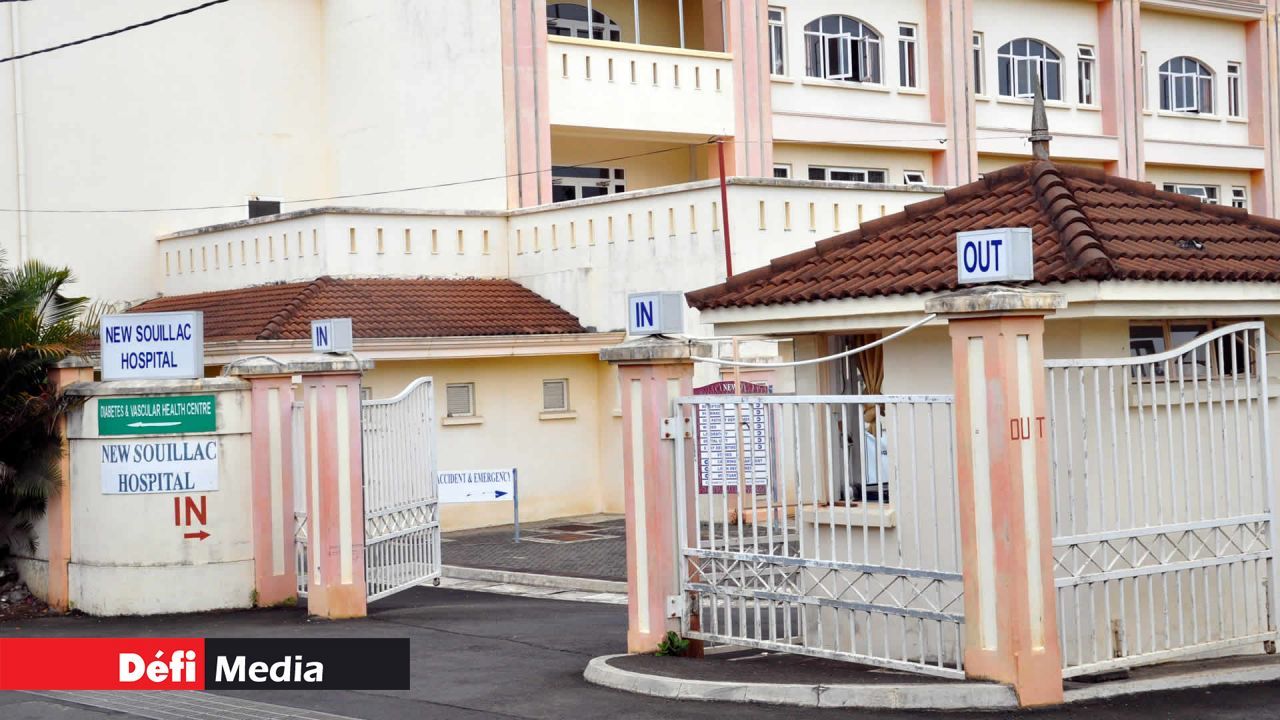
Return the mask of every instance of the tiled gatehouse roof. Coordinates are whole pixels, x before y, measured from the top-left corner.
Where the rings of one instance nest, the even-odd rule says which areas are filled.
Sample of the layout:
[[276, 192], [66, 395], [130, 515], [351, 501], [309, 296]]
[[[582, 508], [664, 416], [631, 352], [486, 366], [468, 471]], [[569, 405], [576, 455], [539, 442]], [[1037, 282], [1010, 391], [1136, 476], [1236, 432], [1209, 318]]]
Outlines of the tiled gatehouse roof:
[[1280, 221], [1158, 190], [1150, 184], [1107, 175], [1101, 171], [1046, 161], [1033, 161], [992, 172], [980, 181], [949, 190], [941, 197], [908, 206], [900, 213], [864, 223], [856, 230], [820, 241], [812, 248], [772, 260], [770, 265], [733, 276], [726, 283], [687, 293], [690, 304], [699, 310], [957, 290], [955, 235], [961, 231], [1008, 227], [1032, 227], [1036, 283], [1094, 280], [1280, 281]]
[[352, 317], [353, 334], [358, 338], [401, 338], [588, 333], [572, 314], [514, 281], [495, 279], [346, 279], [323, 276], [311, 281], [157, 298], [137, 305], [128, 312], [203, 311], [205, 338], [210, 341], [309, 339], [311, 320], [338, 317]]

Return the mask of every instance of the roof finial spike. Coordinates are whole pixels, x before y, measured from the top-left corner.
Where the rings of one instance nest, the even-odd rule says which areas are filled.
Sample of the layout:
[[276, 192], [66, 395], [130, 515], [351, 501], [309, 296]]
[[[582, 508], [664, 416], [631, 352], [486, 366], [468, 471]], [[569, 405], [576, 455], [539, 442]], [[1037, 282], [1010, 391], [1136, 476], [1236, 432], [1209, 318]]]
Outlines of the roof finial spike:
[[1049, 144], [1053, 137], [1048, 133], [1048, 121], [1043, 92], [1040, 79], [1038, 64], [1032, 62], [1030, 70], [1033, 89], [1033, 103], [1032, 132], [1029, 139], [1032, 146], [1032, 155], [1035, 160], [1050, 160]]

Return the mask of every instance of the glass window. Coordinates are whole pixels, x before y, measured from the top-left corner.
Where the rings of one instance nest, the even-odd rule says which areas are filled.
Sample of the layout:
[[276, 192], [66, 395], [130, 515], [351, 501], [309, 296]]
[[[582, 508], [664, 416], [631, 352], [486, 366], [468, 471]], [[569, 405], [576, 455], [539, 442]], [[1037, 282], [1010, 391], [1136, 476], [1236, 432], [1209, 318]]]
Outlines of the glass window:
[[911, 185], [922, 185], [926, 184], [925, 174], [923, 171], [913, 170], [905, 170], [904, 173], [903, 180], [904, 184]]
[[918, 87], [917, 26], [910, 24], [899, 24], [899, 83], [900, 87], [913, 88]]
[[805, 28], [807, 74], [812, 77], [851, 82], [881, 83], [880, 35], [869, 26], [851, 17], [840, 15], [828, 15], [808, 23]]
[[770, 43], [771, 73], [777, 75], [786, 75], [785, 48], [785, 10], [781, 8], [771, 7], [768, 10], [769, 38]]
[[1227, 63], [1227, 94], [1228, 114], [1232, 117], [1243, 117], [1243, 109], [1242, 67], [1240, 63]]
[[1082, 45], [1078, 47], [1078, 102], [1083, 105], [1095, 105], [1096, 81], [1096, 59], [1094, 48], [1090, 46]]
[[773, 178], [779, 178], [786, 179], [791, 177], [791, 164], [774, 164], [773, 169]]
[[574, 3], [555, 3], [547, 6], [547, 26], [549, 35], [613, 41], [621, 41], [620, 25], [598, 10], [592, 10], [589, 21], [586, 5]]
[[1163, 191], [1176, 193], [1199, 198], [1204, 202], [1212, 204], [1218, 204], [1219, 196], [1219, 190], [1217, 186], [1173, 183], [1167, 183], [1163, 185]]
[[1029, 38], [1021, 38], [1005, 44], [998, 50], [999, 94], [1006, 97], [1030, 98], [1034, 95], [1032, 83], [1033, 72], [1038, 77], [1046, 100], [1062, 101], [1061, 74], [1061, 56], [1044, 42]]
[[973, 35], [972, 51], [973, 55], [974, 79], [974, 94], [979, 95], [984, 94], [985, 86], [984, 79], [985, 75], [984, 58], [984, 34], [976, 31]]
[[625, 192], [625, 177], [623, 169], [580, 166], [552, 166], [552, 180], [553, 202], [558, 202]]
[[1159, 68], [1160, 82], [1160, 109], [1170, 111], [1209, 114], [1213, 112], [1213, 75], [1207, 66], [1190, 57], [1177, 57], [1163, 63]]
[[[1216, 373], [1229, 374], [1254, 373], [1250, 357], [1252, 351], [1238, 333], [1218, 341], [1214, 341], [1178, 355], [1177, 359], [1134, 367], [1133, 377], [1166, 379], [1174, 381], [1209, 377]], [[1146, 357], [1181, 348], [1214, 329], [1240, 322], [1242, 319], [1142, 321], [1130, 325], [1131, 357]]]
[[1232, 188], [1231, 207], [1248, 210], [1247, 188], [1238, 186]]
[[815, 180], [841, 182], [854, 182], [887, 183], [888, 170], [880, 169], [852, 168], [820, 166], [809, 166], [808, 175], [810, 180]]

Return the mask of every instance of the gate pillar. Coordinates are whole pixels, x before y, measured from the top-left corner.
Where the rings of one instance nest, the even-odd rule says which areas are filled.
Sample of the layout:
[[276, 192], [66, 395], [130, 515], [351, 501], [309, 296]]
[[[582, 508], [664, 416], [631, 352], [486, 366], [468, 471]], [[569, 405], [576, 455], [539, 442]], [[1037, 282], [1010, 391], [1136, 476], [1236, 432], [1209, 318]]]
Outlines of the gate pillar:
[[[62, 481], [58, 491], [49, 500], [46, 507], [47, 535], [45, 539], [48, 555], [48, 587], [46, 601], [52, 608], [62, 611], [70, 610], [69, 569], [71, 554], [72, 528], [71, 482], [72, 476], [66, 413], [57, 420], [62, 444], [59, 462], [59, 468]], [[58, 363], [49, 371], [49, 381], [55, 391], [60, 392], [73, 383], [92, 381], [94, 376], [93, 364], [81, 357], [68, 357]]]
[[258, 605], [272, 606], [296, 597], [298, 592], [297, 567], [295, 556], [294, 484], [292, 416], [294, 393], [291, 376], [275, 365], [261, 368], [262, 375], [242, 373], [251, 384], [252, 422], [253, 429], [251, 443], [252, 465], [255, 583]]
[[669, 630], [679, 631], [679, 614], [669, 609], [668, 599], [684, 597], [680, 586], [680, 548], [676, 525], [676, 492], [686, 492], [691, 503], [697, 499], [688, 489], [675, 487], [675, 445], [672, 437], [663, 438], [663, 420], [675, 416], [675, 399], [691, 394], [695, 359], [710, 356], [709, 345], [682, 340], [654, 337], [631, 341], [599, 351], [601, 359], [618, 365], [623, 425], [623, 448], [628, 598], [628, 651], [634, 653], [652, 652]]
[[968, 677], [1012, 684], [1022, 706], [1057, 704], [1064, 700], [1055, 602], [1043, 345], [1044, 317], [1067, 304], [1060, 293], [999, 287], [980, 287], [934, 298], [926, 303], [927, 311], [947, 316], [952, 340], [956, 425], [956, 453], [965, 601], [965, 669]]

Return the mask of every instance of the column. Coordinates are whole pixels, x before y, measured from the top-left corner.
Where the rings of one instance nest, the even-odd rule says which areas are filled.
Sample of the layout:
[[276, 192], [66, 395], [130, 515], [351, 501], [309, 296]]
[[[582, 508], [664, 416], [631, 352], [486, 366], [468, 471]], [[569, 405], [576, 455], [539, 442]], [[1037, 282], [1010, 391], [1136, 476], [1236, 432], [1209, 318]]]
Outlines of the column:
[[1140, 3], [1136, 0], [1103, 0], [1097, 4], [1099, 45], [1098, 52], [1099, 84], [1098, 91], [1102, 106], [1103, 134], [1118, 136], [1118, 158], [1106, 168], [1110, 173], [1134, 179], [1145, 178], [1144, 141], [1144, 79], [1141, 65]]
[[305, 455], [308, 519], [308, 614], [334, 619], [366, 616], [365, 548], [361, 444], [360, 389], [361, 375], [354, 361], [335, 360], [330, 363], [334, 370], [325, 372], [304, 372], [302, 376], [306, 444]]
[[974, 73], [972, 47], [973, 25], [973, 0], [927, 0], [922, 57], [927, 79], [932, 121], [946, 125], [946, 142], [941, 151], [933, 153], [934, 163], [932, 180], [935, 184], [960, 185], [976, 180], [978, 167], [973, 83]]
[[547, 73], [546, 0], [503, 0], [500, 6], [501, 20], [501, 54], [502, 58], [509, 208], [530, 207], [551, 202], [551, 151], [548, 80]]
[[1277, 79], [1278, 40], [1276, 19], [1280, 9], [1280, 0], [1265, 0], [1266, 10], [1264, 18], [1246, 24], [1246, 52], [1244, 66], [1244, 103], [1249, 129], [1249, 144], [1265, 148], [1265, 168], [1251, 172], [1249, 212], [1262, 215], [1275, 216], [1279, 189], [1277, 181], [1277, 169], [1280, 165], [1280, 132], [1277, 127], [1280, 117], [1280, 83]]
[[[48, 557], [48, 588], [46, 601], [50, 607], [62, 611], [69, 611], [69, 563], [72, 544], [71, 506], [72, 484], [71, 460], [67, 432], [67, 419], [65, 415], [57, 421], [62, 444], [59, 466], [62, 481], [55, 495], [49, 498], [46, 508], [46, 535], [40, 539], [46, 546]], [[94, 378], [93, 365], [82, 357], [69, 357], [59, 362], [49, 371], [49, 381], [55, 392], [61, 392], [69, 385], [79, 382], [91, 382]]]
[[295, 555], [294, 486], [292, 415], [294, 394], [290, 375], [248, 376], [251, 385], [252, 419], [251, 447], [253, 474], [253, 533], [256, 587], [259, 606], [271, 606], [297, 597], [297, 571]]
[[1066, 305], [1060, 293], [996, 287], [984, 287], [934, 298], [926, 303], [927, 311], [947, 315], [952, 342], [956, 424], [956, 453], [965, 601], [965, 670], [968, 677], [1012, 684], [1023, 707], [1062, 703], [1061, 653], [1058, 643], [1051, 537], [1051, 502], [1043, 360], [1044, 316]]
[[[668, 631], [679, 631], [679, 618], [668, 612], [668, 598], [682, 597], [679, 568], [680, 550], [676, 522], [676, 492], [685, 492], [687, 502], [696, 502], [692, 481], [677, 489], [675, 481], [675, 443], [662, 437], [662, 419], [675, 416], [674, 399], [691, 394], [695, 358], [709, 356], [708, 345], [681, 340], [648, 338], [601, 350], [601, 359], [619, 365], [621, 390], [628, 591], [628, 652], [652, 653]], [[685, 446], [692, 452], [692, 441]]]
[[728, 52], [733, 54], [735, 128], [732, 146], [725, 149], [732, 154], [726, 160], [726, 175], [772, 177], [772, 121], [767, 0], [736, 0], [725, 5], [727, 28]]

